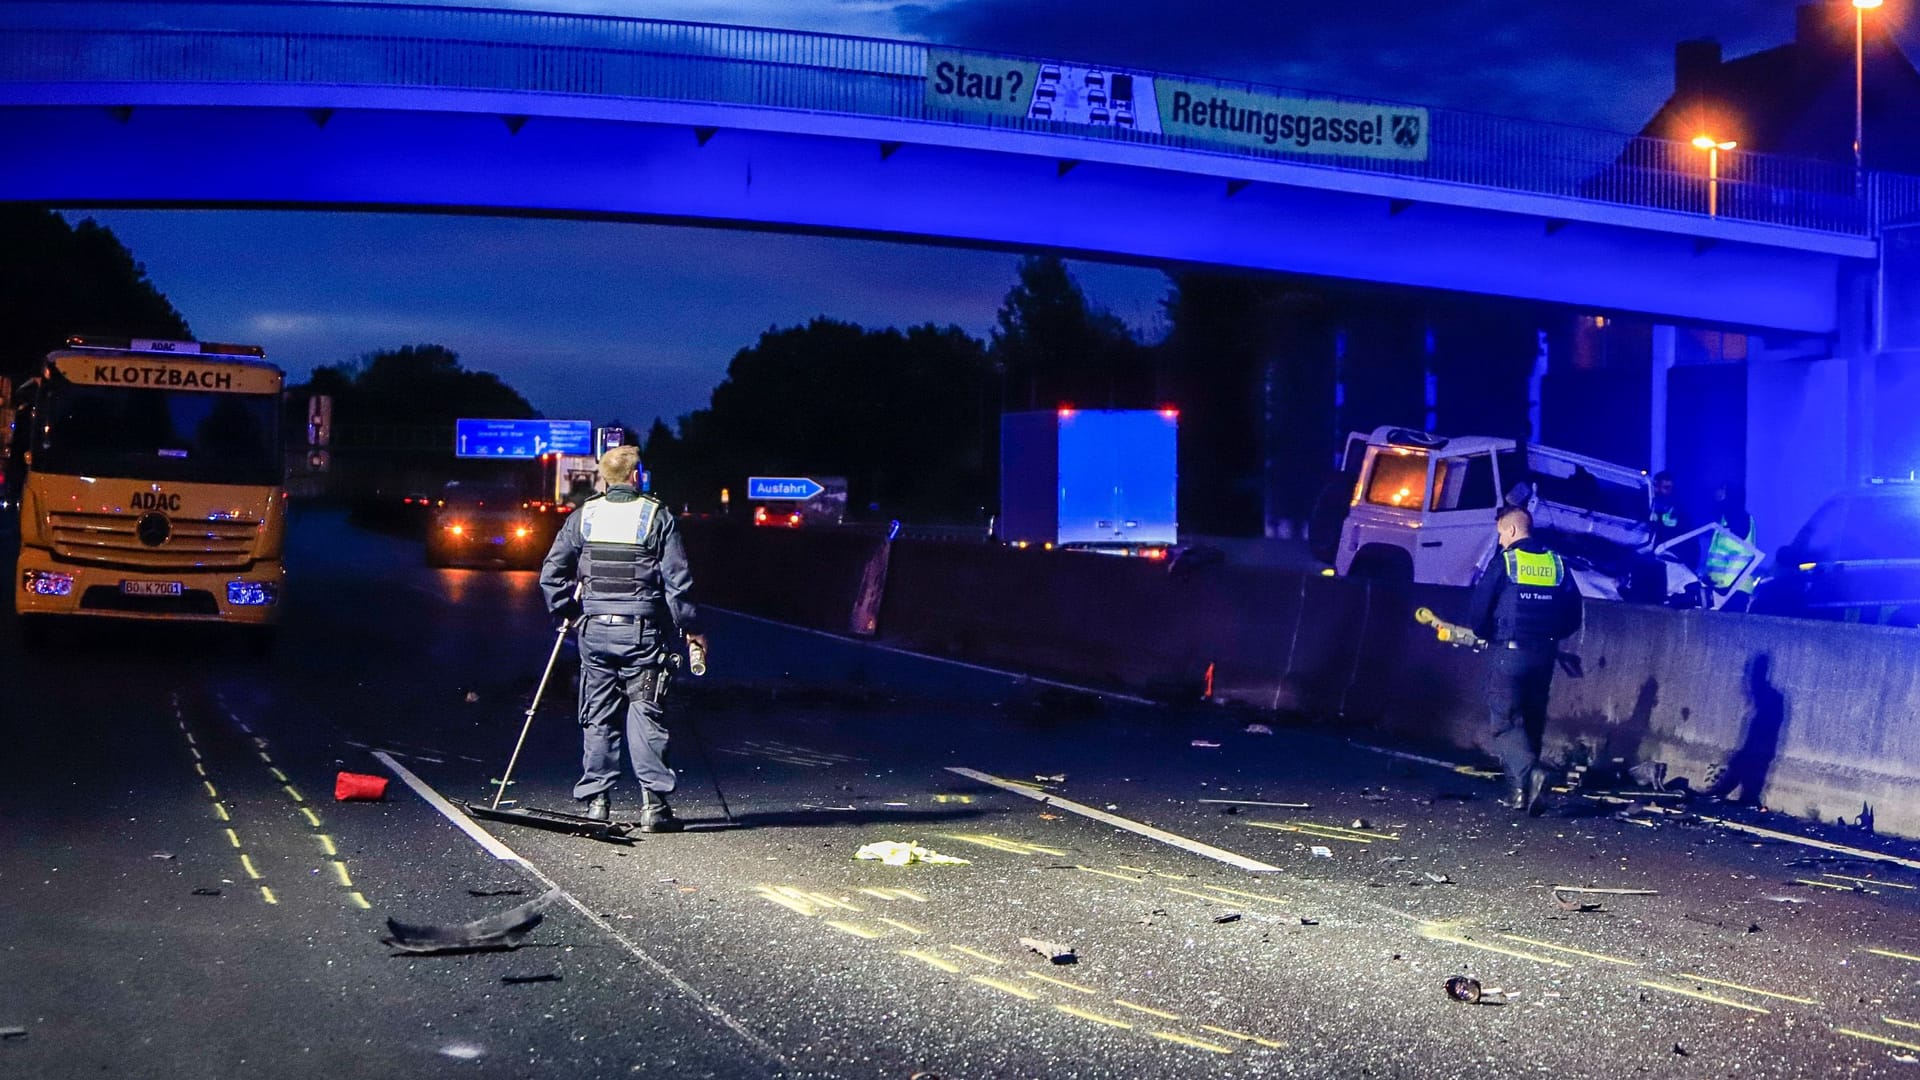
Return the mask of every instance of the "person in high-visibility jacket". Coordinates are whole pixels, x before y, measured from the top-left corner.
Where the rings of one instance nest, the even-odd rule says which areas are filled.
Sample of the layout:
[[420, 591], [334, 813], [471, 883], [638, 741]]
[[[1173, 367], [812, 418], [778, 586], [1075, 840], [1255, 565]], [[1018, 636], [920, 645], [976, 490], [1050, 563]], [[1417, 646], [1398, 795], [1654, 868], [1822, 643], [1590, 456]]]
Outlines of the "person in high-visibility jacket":
[[1491, 648], [1487, 688], [1491, 749], [1501, 762], [1507, 781], [1507, 805], [1537, 816], [1548, 776], [1539, 759], [1551, 681], [1560, 641], [1581, 628], [1583, 601], [1562, 556], [1531, 535], [1532, 517], [1524, 508], [1510, 507], [1499, 514], [1496, 525], [1500, 547], [1482, 573], [1472, 596], [1468, 624]]
[[1746, 611], [1750, 607], [1756, 583], [1755, 575], [1741, 576], [1750, 557], [1749, 551], [1757, 547], [1757, 528], [1753, 515], [1746, 510], [1742, 485], [1728, 482], [1716, 492], [1719, 528], [1714, 532], [1705, 556], [1702, 576], [1722, 599], [1718, 609], [1725, 611]]

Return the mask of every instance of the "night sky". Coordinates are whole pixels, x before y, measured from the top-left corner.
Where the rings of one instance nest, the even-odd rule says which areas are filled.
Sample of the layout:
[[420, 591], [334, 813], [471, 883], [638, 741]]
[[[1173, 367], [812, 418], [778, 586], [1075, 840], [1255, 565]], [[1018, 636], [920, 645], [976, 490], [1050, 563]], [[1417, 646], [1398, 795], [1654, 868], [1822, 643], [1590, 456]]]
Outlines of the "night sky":
[[[1011, 254], [747, 232], [626, 224], [341, 213], [115, 211], [91, 214], [114, 229], [202, 338], [256, 342], [292, 374], [400, 344], [433, 342], [459, 351], [467, 366], [498, 372], [547, 415], [644, 424], [703, 406], [731, 356], [765, 329], [826, 315], [871, 326], [952, 323], [984, 336], [1015, 273]], [[967, 0], [920, 4], [767, 0], [651, 3], [540, 0], [480, 5], [647, 16], [894, 37], [1452, 107], [1629, 132], [1638, 130], [1672, 91], [1672, 44], [1690, 37], [1716, 36], [1730, 58], [1787, 42], [1793, 35], [1793, 0], [1572, 0], [1527, 4], [1504, 0], [1359, 0], [1343, 4], [1234, 0], [1180, 4], [1117, 0]], [[1158, 305], [1168, 281], [1156, 270], [1074, 262], [1088, 295], [1151, 339], [1164, 330]], [[1905, 0], [1891, 0], [1871, 17], [1887, 19], [1911, 56], [1920, 53], [1920, 19]]]

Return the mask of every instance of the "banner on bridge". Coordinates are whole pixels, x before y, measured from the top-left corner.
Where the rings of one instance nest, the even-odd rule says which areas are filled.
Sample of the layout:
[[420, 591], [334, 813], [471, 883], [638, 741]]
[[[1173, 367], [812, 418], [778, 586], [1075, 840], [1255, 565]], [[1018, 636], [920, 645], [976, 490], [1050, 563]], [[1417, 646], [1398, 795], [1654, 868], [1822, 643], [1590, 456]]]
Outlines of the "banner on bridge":
[[928, 49], [925, 101], [929, 107], [992, 116], [1142, 131], [1252, 149], [1375, 159], [1425, 161], [1430, 144], [1429, 113], [1422, 107], [1376, 105], [1335, 100], [1291, 98], [1084, 65], [1044, 60], [1022, 60], [936, 48]]

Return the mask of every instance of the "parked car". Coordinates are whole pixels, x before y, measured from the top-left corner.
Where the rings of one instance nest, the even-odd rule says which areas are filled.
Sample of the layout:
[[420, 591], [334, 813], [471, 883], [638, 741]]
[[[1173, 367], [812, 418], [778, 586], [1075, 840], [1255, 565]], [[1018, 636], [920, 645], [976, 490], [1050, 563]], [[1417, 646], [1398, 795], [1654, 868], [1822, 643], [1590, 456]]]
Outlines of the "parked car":
[[1832, 496], [1816, 510], [1790, 543], [1779, 550], [1771, 576], [1756, 589], [1753, 610], [1759, 613], [1906, 626], [1920, 626], [1920, 483], [1909, 481], [1878, 481]]
[[438, 497], [426, 535], [426, 560], [429, 566], [500, 565], [509, 568], [529, 568], [538, 566], [551, 542], [553, 529], [543, 528], [521, 493], [507, 485], [454, 481], [448, 483]]

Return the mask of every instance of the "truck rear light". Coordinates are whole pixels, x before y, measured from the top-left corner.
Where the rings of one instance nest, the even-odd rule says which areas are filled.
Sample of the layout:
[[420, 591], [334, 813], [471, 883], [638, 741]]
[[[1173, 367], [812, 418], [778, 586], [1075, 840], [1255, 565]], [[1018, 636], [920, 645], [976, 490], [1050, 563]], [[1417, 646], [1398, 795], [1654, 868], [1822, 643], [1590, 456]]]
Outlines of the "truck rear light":
[[71, 594], [75, 575], [57, 572], [29, 569], [23, 572], [23, 590], [29, 594], [45, 596], [66, 596]]
[[242, 581], [233, 581], [228, 583], [227, 594], [229, 604], [236, 606], [262, 606], [274, 604], [277, 600], [277, 586], [270, 582]]

